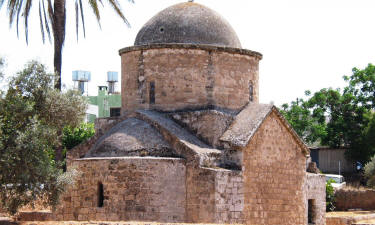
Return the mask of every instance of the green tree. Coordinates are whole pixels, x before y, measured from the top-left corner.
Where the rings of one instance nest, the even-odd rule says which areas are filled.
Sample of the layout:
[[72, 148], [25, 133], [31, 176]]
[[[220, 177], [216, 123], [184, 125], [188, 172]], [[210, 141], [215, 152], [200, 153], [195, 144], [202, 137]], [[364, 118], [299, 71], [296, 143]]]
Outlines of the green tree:
[[[307, 104], [307, 102], [302, 99], [297, 98], [296, 101], [292, 101], [290, 105], [288, 104], [283, 104], [282, 107], [281, 112], [291, 125], [300, 137], [302, 137], [305, 142], [313, 146], [315, 143], [320, 141], [320, 139], [326, 135], [325, 130], [325, 123], [321, 121], [316, 117], [313, 116], [310, 109]], [[307, 91], [306, 94], [307, 96], [311, 93]]]
[[310, 144], [315, 140], [322, 145], [328, 146], [336, 148], [344, 147], [348, 149], [346, 153], [348, 157], [356, 161], [366, 163], [375, 152], [375, 138], [374, 134], [375, 128], [374, 115], [375, 71], [375, 67], [369, 63], [369, 66], [362, 70], [354, 68], [352, 76], [345, 76], [344, 79], [349, 83], [343, 90], [328, 88], [324, 88], [310, 96], [310, 92], [307, 92], [308, 99], [292, 102], [290, 107], [287, 103], [282, 106], [282, 111], [286, 118], [297, 132], [306, 142]]
[[69, 150], [83, 142], [91, 137], [95, 134], [94, 124], [90, 123], [82, 123], [77, 127], [73, 128], [75, 127], [68, 126], [64, 127], [62, 141], [63, 147]]
[[5, 62], [4, 63], [4, 59], [0, 57], [0, 81], [1, 83], [1, 78], [2, 80], [4, 75], [2, 70]]
[[344, 76], [344, 80], [345, 80], [350, 84], [345, 89], [345, 93], [349, 93], [356, 97], [356, 102], [359, 103], [369, 109], [375, 109], [375, 66], [369, 63], [366, 68], [362, 70], [357, 68], [352, 69], [353, 74], [350, 76]]
[[[0, 10], [5, 1], [9, 18], [10, 27], [16, 20], [17, 37], [19, 33], [18, 28], [20, 14], [23, 18], [26, 41], [28, 44], [28, 20], [33, 3], [39, 4], [39, 19], [43, 43], [45, 42], [45, 36], [47, 33], [49, 41], [51, 41], [51, 30], [54, 43], [54, 71], [58, 76], [55, 82], [55, 88], [61, 90], [61, 78], [62, 56], [62, 51], [65, 39], [66, 13], [66, 0], [53, 0], [53, 4], [51, 0], [41, 0], [37, 1], [33, 0], [0, 0]], [[85, 31], [84, 10], [82, 6], [82, 0], [74, 0], [75, 8], [76, 32], [78, 40], [78, 30], [80, 17], [81, 19], [84, 37], [85, 35]], [[102, 0], [90, 0], [88, 3], [94, 14], [100, 27], [100, 15], [99, 4], [103, 5]], [[123, 13], [117, 0], [108, 0], [109, 5], [111, 5], [117, 15], [129, 26], [129, 23]], [[133, 2], [133, 0], [128, 1]]]
[[44, 204], [53, 206], [57, 204], [59, 194], [63, 191], [66, 184], [72, 181], [70, 173], [63, 174], [60, 166], [54, 159], [55, 149], [61, 146], [61, 136], [57, 136], [64, 126], [77, 126], [82, 121], [88, 103], [79, 93], [72, 91], [62, 93], [53, 88], [53, 75], [47, 73], [44, 66], [36, 62], [31, 62], [9, 82], [8, 90], [0, 98], [0, 206], [13, 214], [21, 207], [39, 198], [43, 200]]
[[367, 186], [372, 187], [370, 188], [375, 188], [375, 154], [365, 166], [364, 169], [364, 174], [367, 180]]

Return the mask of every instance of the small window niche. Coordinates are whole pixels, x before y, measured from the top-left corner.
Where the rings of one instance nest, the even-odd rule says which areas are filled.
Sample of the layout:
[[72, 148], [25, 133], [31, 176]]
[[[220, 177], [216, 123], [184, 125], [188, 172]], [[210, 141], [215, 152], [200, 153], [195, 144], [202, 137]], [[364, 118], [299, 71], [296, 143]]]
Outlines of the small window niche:
[[100, 181], [98, 184], [98, 196], [97, 200], [98, 198], [97, 206], [99, 207], [103, 207], [104, 203], [104, 187], [102, 183]]
[[110, 108], [110, 117], [117, 117], [121, 115], [121, 108], [113, 107], [114, 108]]
[[308, 219], [308, 223], [309, 225], [316, 224], [316, 207], [315, 203], [316, 205], [315, 199], [308, 199], [308, 213], [307, 217]]
[[252, 81], [250, 81], [249, 84], [249, 101], [252, 102], [253, 102], [254, 94], [254, 89]]
[[151, 104], [155, 104], [155, 83], [156, 82], [152, 81], [148, 84], [150, 85], [149, 98], [149, 103]]

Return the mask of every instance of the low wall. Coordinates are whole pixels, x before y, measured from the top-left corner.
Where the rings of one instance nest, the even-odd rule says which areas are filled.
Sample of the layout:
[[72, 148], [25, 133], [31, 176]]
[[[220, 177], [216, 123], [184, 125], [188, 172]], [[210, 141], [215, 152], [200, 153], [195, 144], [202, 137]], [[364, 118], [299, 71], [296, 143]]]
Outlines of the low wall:
[[[314, 200], [315, 205], [313, 206], [314, 208], [314, 212], [313, 219], [316, 225], [325, 225], [326, 202], [325, 195], [326, 197], [325, 177], [324, 175], [318, 174], [307, 173], [306, 188], [305, 186], [306, 196], [307, 200], [311, 199]], [[306, 201], [306, 209], [307, 211], [308, 209], [308, 204]], [[308, 212], [306, 211], [306, 215]]]
[[336, 191], [335, 196], [335, 202], [336, 210], [339, 211], [345, 211], [349, 209], [375, 210], [375, 190], [365, 190], [345, 189], [341, 189]]
[[340, 217], [342, 218], [337, 217], [334, 217], [330, 218], [326, 218], [326, 225], [352, 225], [355, 221], [356, 220], [352, 218]]
[[[374, 214], [370, 212], [363, 211], [359, 211], [357, 212], [353, 212], [353, 214], [349, 215], [345, 212], [332, 212], [327, 214], [326, 223], [326, 225], [359, 225], [361, 224], [366, 225], [363, 223], [357, 223], [360, 221], [372, 220], [375, 219], [375, 214]], [[333, 213], [335, 215], [330, 215]]]

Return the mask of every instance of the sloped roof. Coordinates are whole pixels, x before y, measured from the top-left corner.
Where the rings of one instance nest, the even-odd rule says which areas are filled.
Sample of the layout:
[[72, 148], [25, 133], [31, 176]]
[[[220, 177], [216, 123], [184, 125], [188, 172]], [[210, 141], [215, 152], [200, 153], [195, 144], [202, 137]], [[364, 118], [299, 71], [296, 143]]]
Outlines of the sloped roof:
[[233, 122], [226, 132], [221, 136], [220, 140], [228, 143], [233, 146], [240, 147], [245, 147], [250, 141], [263, 122], [271, 112], [275, 112], [278, 117], [283, 123], [287, 129], [292, 135], [293, 137], [301, 147], [306, 154], [310, 151], [303, 141], [293, 129], [277, 109], [276, 107], [270, 104], [264, 104], [250, 103], [238, 114]]

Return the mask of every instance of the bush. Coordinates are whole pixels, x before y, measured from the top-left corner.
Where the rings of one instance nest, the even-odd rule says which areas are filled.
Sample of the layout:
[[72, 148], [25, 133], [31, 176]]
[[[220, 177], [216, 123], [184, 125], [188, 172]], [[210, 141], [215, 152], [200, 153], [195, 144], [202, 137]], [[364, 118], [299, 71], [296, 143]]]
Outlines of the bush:
[[61, 148], [61, 135], [63, 128], [68, 125], [74, 127], [81, 123], [87, 107], [87, 100], [74, 90], [63, 93], [54, 89], [54, 75], [47, 72], [44, 65], [34, 61], [26, 65], [24, 69], [9, 79], [6, 91], [0, 91], [0, 208], [11, 214], [15, 214], [21, 207], [31, 204], [37, 199], [41, 199], [46, 206], [56, 206], [60, 195], [66, 186], [73, 182], [73, 175], [70, 171], [64, 174], [61, 168], [61, 162], [54, 160], [55, 152]]
[[375, 154], [365, 166], [364, 169], [364, 173], [365, 177], [367, 180], [367, 186], [373, 188], [375, 188]]
[[326, 210], [327, 212], [332, 211], [334, 211], [335, 208], [334, 203], [335, 198], [334, 197], [334, 190], [332, 184], [333, 183], [335, 183], [336, 182], [332, 179], [331, 179], [326, 182]]
[[85, 141], [91, 137], [95, 134], [94, 124], [90, 123], [81, 123], [78, 127], [74, 128], [70, 126], [68, 126], [64, 127], [62, 140], [63, 148], [65, 148], [69, 150], [73, 148], [79, 144]]

